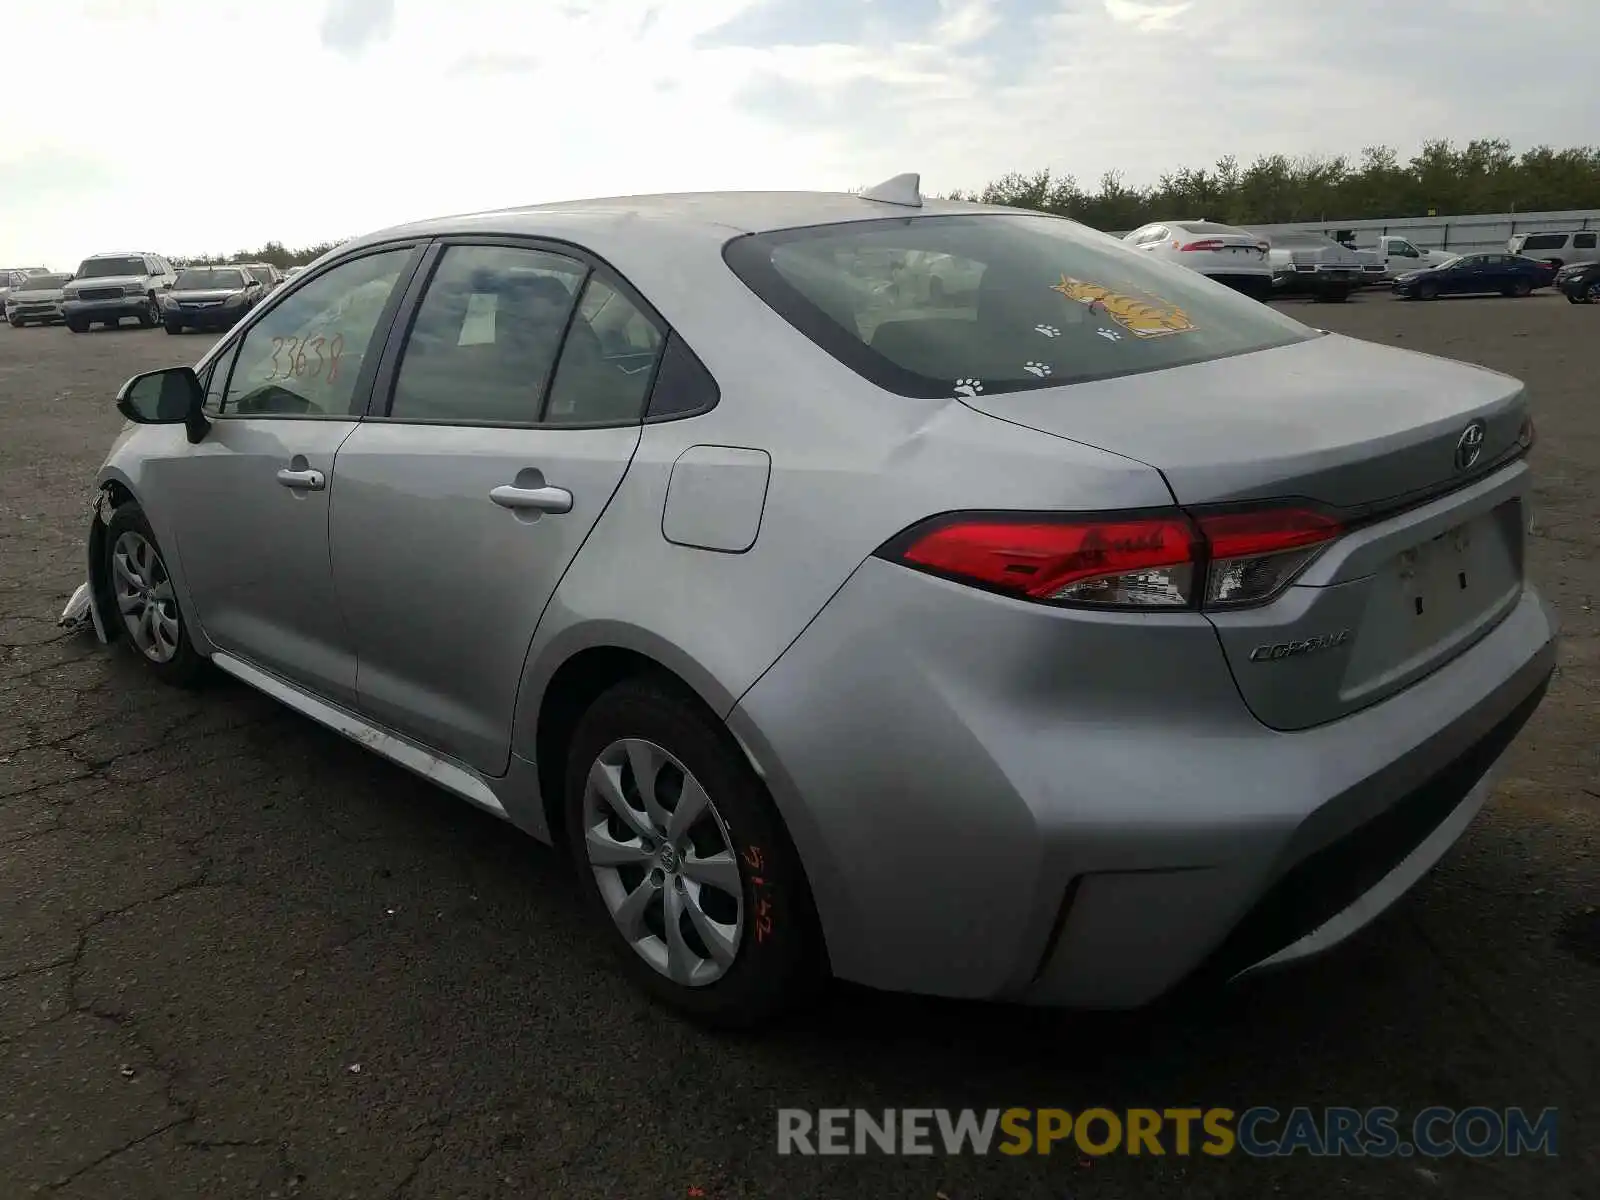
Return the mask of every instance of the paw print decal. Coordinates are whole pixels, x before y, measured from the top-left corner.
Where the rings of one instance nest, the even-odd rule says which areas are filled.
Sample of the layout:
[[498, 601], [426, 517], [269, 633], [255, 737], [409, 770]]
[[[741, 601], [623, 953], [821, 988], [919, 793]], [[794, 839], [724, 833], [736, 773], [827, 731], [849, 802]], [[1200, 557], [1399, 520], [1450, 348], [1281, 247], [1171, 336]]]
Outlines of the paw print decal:
[[981, 381], [971, 378], [962, 378], [955, 381], [954, 389], [958, 396], [973, 397], [982, 392], [983, 388]]
[[1111, 342], [1117, 342], [1122, 339], [1122, 335], [1114, 330], [1103, 328], [1096, 331], [1097, 335]]
[[1051, 373], [1051, 367], [1043, 363], [1031, 361], [1025, 364], [1024, 369], [1037, 377], [1042, 378], [1049, 376]]
[[1058, 328], [1047, 324], [1039, 324], [1034, 327], [1034, 331], [1053, 339], [1060, 336], [1060, 332]]

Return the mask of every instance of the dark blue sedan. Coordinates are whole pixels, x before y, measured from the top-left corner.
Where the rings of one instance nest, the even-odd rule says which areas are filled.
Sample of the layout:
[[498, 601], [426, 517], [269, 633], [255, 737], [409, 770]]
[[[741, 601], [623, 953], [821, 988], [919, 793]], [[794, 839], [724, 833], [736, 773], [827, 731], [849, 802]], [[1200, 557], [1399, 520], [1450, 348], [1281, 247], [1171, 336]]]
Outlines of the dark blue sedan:
[[1550, 264], [1523, 256], [1506, 253], [1483, 253], [1457, 256], [1433, 267], [1404, 274], [1394, 281], [1393, 291], [1401, 297], [1430, 299], [1443, 295], [1496, 294], [1508, 296], [1526, 296], [1534, 290], [1551, 284], [1556, 271]]

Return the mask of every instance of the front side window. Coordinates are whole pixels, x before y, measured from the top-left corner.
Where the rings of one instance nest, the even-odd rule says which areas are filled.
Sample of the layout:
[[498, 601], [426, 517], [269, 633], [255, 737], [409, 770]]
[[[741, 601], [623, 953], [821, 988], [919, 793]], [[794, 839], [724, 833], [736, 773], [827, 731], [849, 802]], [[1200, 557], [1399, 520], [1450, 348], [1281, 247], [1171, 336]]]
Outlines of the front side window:
[[537, 422], [558, 352], [587, 270], [586, 265], [568, 257], [536, 249], [498, 246], [454, 246], [445, 250], [420, 305], [404, 349], [389, 411], [391, 419], [476, 424], [525, 424]]
[[374, 351], [374, 334], [397, 282], [410, 260], [413, 251], [407, 247], [367, 255], [336, 266], [287, 296], [248, 330], [241, 343], [237, 363], [220, 408], [227, 415], [341, 416], [349, 414], [363, 364]]
[[725, 259], [738, 276], [792, 325], [835, 358], [888, 391], [924, 397], [999, 393], [1138, 373], [1280, 346], [1321, 335], [1299, 322], [1183, 267], [1162, 262], [1063, 219], [1027, 213], [896, 218], [794, 229], [736, 238], [725, 247]]

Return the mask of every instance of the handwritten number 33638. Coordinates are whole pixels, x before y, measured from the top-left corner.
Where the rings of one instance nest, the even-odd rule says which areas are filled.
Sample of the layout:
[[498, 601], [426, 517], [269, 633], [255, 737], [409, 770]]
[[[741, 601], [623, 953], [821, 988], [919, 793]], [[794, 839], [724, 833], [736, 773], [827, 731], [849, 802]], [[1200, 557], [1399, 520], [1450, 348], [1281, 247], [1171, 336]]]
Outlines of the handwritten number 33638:
[[271, 370], [266, 380], [298, 378], [319, 379], [326, 372], [326, 379], [329, 384], [336, 382], [344, 347], [343, 335], [335, 334], [330, 339], [319, 335], [304, 338], [286, 337], [272, 337]]

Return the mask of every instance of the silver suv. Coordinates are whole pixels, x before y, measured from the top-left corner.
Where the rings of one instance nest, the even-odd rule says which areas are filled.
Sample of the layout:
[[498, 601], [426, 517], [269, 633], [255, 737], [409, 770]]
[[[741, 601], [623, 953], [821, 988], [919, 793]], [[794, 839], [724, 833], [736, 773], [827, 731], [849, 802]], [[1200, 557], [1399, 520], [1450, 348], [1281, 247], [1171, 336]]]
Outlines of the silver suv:
[[176, 277], [175, 269], [160, 255], [142, 252], [100, 253], [85, 259], [65, 291], [62, 308], [66, 325], [75, 333], [87, 332], [93, 324], [100, 323], [115, 328], [125, 316], [136, 318], [142, 327], [152, 328], [162, 323], [158, 294], [170, 289]]

